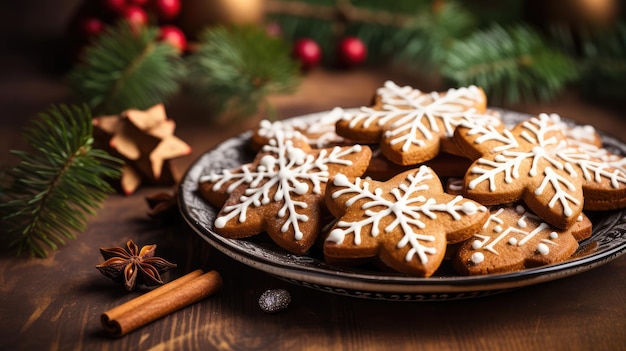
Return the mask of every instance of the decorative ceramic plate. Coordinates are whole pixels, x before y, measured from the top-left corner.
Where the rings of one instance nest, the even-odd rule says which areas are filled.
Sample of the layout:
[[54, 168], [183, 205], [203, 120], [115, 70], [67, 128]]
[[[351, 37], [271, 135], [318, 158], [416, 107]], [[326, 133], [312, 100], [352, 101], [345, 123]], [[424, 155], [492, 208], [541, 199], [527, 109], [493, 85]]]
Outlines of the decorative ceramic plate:
[[[183, 218], [203, 239], [228, 256], [258, 270], [275, 276], [286, 281], [327, 292], [363, 298], [387, 300], [426, 301], [471, 298], [499, 293], [526, 286], [568, 277], [600, 266], [626, 253], [626, 210], [588, 214], [594, 225], [592, 236], [581, 243], [577, 252], [568, 260], [561, 263], [510, 273], [469, 277], [456, 275], [451, 269], [446, 269], [445, 264], [434, 276], [427, 278], [414, 277], [378, 270], [373, 267], [350, 268], [330, 265], [324, 262], [322, 254], [314, 249], [305, 255], [292, 254], [281, 249], [262, 236], [256, 236], [246, 240], [225, 238], [214, 232], [213, 224], [218, 211], [202, 199], [197, 190], [199, 177], [212, 171], [232, 168], [252, 161], [254, 155], [248, 149], [248, 142], [251, 136], [250, 131], [225, 141], [203, 155], [190, 167], [180, 184], [178, 201]], [[626, 144], [608, 135], [603, 135], [604, 146], [614, 153], [626, 154]], [[529, 117], [528, 115], [501, 110], [504, 123], [511, 125]], [[315, 120], [328, 113], [324, 112], [298, 117], [292, 121], [303, 122]]]

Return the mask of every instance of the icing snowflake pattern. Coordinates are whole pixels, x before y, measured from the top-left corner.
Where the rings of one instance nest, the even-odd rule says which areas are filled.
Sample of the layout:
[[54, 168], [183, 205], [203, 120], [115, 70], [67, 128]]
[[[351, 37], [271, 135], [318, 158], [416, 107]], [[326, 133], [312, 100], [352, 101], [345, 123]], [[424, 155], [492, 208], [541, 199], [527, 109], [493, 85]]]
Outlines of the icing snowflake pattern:
[[315, 118], [311, 120], [296, 119], [272, 122], [268, 120], [262, 120], [259, 125], [257, 132], [260, 136], [269, 139], [273, 138], [279, 129], [288, 138], [303, 138], [310, 145], [317, 148], [322, 148], [334, 144], [345, 142], [345, 139], [336, 134], [335, 129], [335, 124], [344, 115], [344, 110], [337, 107], [327, 113], [321, 114], [320, 118]]
[[[585, 162], [589, 157], [578, 149], [570, 147], [560, 129], [545, 113], [520, 123], [511, 131], [502, 128], [479, 126], [462, 126], [456, 136], [466, 140], [467, 145], [476, 149], [482, 155], [469, 169], [465, 178], [465, 195], [471, 198], [480, 197], [480, 201], [488, 205], [502, 203], [502, 192], [513, 192], [512, 198], [504, 198], [506, 203], [524, 199], [529, 207], [539, 214], [547, 212], [541, 208], [553, 209], [558, 214], [551, 218], [543, 217], [546, 221], [558, 227], [565, 228], [573, 224], [583, 207], [582, 194], [582, 181], [575, 166]], [[487, 197], [478, 195], [484, 192], [490, 193]], [[517, 183], [523, 184], [515, 189]]]
[[[451, 137], [456, 127], [461, 123], [474, 123], [478, 124], [491, 123], [500, 123], [497, 117], [485, 114], [485, 102], [484, 95], [480, 89], [475, 86], [464, 87], [457, 89], [450, 89], [443, 93], [436, 92], [426, 93], [408, 86], [401, 87], [388, 80], [377, 92], [379, 103], [373, 107], [362, 107], [356, 112], [345, 112], [342, 118], [347, 124], [347, 128], [354, 130], [371, 128], [379, 131], [383, 149], [397, 150], [403, 153], [425, 154], [419, 151], [424, 148], [439, 148], [440, 138]], [[427, 159], [418, 159], [416, 163]]]
[[310, 152], [294, 145], [297, 141], [285, 138], [282, 132], [278, 131], [273, 139], [265, 146], [254, 163], [245, 165], [233, 171], [225, 170], [200, 177], [200, 182], [210, 183], [212, 192], [224, 191], [233, 195], [236, 189], [243, 189], [238, 197], [224, 204], [214, 223], [216, 229], [224, 228], [232, 220], [242, 223], [246, 221], [250, 211], [268, 205], [279, 204], [274, 218], [280, 225], [280, 233], [293, 233], [293, 238], [297, 241], [308, 235], [318, 235], [303, 232], [300, 224], [312, 220], [305, 212], [310, 211], [311, 203], [307, 203], [302, 197], [311, 194], [322, 200], [328, 178], [340, 169], [354, 168], [354, 161], [368, 155], [368, 148], [357, 145], [316, 150]]
[[239, 204], [224, 207], [223, 211], [224, 215], [217, 218], [215, 223], [216, 227], [221, 228], [232, 218], [237, 217], [240, 222], [245, 222], [248, 207], [256, 207], [271, 202], [270, 189], [277, 187], [273, 200], [284, 202], [277, 215], [281, 218], [288, 214], [288, 219], [280, 230], [286, 232], [291, 225], [294, 229], [296, 241], [302, 239], [302, 233], [297, 225], [301, 221], [308, 221], [308, 216], [298, 214], [297, 208], [306, 208], [306, 203], [293, 200], [292, 195], [301, 195], [309, 191], [309, 181], [313, 186], [312, 191], [319, 195], [322, 191], [321, 184], [327, 182], [329, 174], [327, 164], [331, 163], [350, 166], [353, 162], [342, 158], [347, 155], [362, 150], [359, 144], [347, 149], [333, 148], [329, 154], [323, 150], [316, 158], [312, 155], [307, 155], [302, 149], [294, 147], [290, 140], [285, 141], [282, 133], [278, 132], [268, 145], [264, 147], [264, 151], [273, 153], [277, 156], [266, 155], [262, 158], [258, 166], [253, 171], [246, 166], [242, 167], [242, 173], [232, 173], [226, 170], [220, 175], [213, 173], [206, 180], [215, 182], [214, 188], [218, 189], [227, 181], [236, 180], [229, 185], [229, 191], [244, 183], [250, 185], [241, 198]]
[[[353, 182], [340, 173], [334, 179], [332, 197], [335, 201], [346, 202], [342, 204], [347, 208], [356, 208], [362, 215], [359, 220], [347, 220], [341, 217], [326, 239], [327, 245], [361, 245], [365, 235], [383, 240], [393, 232], [400, 232], [399, 240], [394, 244], [394, 251], [402, 251], [402, 265], [411, 265], [424, 266], [430, 264], [436, 268], [439, 264], [447, 243], [446, 232], [452, 232], [460, 226], [470, 225], [486, 212], [486, 208], [475, 202], [464, 198], [443, 193], [439, 180], [432, 170], [425, 166], [406, 172], [389, 181], [394, 185], [390, 191], [385, 191], [379, 186], [385, 183], [358, 178]], [[398, 263], [386, 262], [398, 270]], [[382, 251], [390, 249], [381, 244]], [[353, 242], [345, 242], [349, 236]]]
[[[582, 208], [594, 210], [626, 207], [626, 175], [615, 162], [618, 158], [603, 158], [600, 152], [592, 152], [596, 147], [590, 144], [583, 148], [581, 143], [571, 143], [573, 128], [564, 129], [564, 125], [556, 114], [542, 114], [522, 122], [512, 131], [496, 127], [478, 126], [473, 125], [465, 132], [468, 137], [475, 136], [474, 143], [483, 156], [472, 166], [467, 185], [469, 193], [481, 183], [487, 182], [491, 192], [498, 193], [497, 184], [501, 177], [507, 185], [522, 179], [538, 198], [549, 191], [554, 193], [546, 204], [550, 208], [562, 207], [562, 214], [570, 219], [560, 223], [543, 218], [552, 224], [563, 228], [571, 224]], [[540, 184], [533, 181], [535, 177], [543, 180]], [[530, 206], [537, 213], [543, 213], [538, 208]], [[585, 201], [576, 194], [582, 191]], [[576, 130], [576, 134], [581, 134], [581, 130]], [[613, 200], [606, 201], [607, 197]], [[586, 139], [592, 138], [587, 135]]]
[[[583, 176], [583, 192], [585, 196], [584, 208], [590, 210], [601, 210], [623, 208], [626, 204], [626, 159], [621, 155], [615, 154], [602, 147], [601, 137], [592, 126], [571, 126], [561, 120], [560, 116], [556, 114], [548, 115], [561, 129], [567, 138], [568, 144], [581, 151], [577, 153], [561, 152], [561, 158], [575, 165], [577, 169]], [[610, 197], [610, 201], [605, 200]]]
[[494, 207], [487, 221], [480, 232], [475, 234], [473, 238], [463, 243], [454, 262], [455, 267], [463, 274], [485, 274], [512, 271], [520, 269], [539, 266], [558, 262], [571, 256], [578, 246], [577, 240], [573, 233], [586, 237], [591, 233], [591, 223], [584, 215], [579, 216], [576, 225], [566, 230], [558, 229], [543, 221], [537, 216], [529, 212], [522, 206]]

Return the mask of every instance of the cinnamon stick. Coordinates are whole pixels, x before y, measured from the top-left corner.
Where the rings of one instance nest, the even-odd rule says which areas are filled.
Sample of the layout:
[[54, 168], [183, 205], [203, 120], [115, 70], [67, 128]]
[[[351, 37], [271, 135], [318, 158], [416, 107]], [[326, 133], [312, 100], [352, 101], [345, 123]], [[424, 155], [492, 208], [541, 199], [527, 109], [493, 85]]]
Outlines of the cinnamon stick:
[[125, 335], [132, 331], [179, 309], [201, 300], [219, 290], [223, 284], [219, 272], [213, 271], [205, 273], [201, 270], [196, 270], [188, 274], [125, 303], [101, 314], [101, 324], [110, 335], [118, 337]]

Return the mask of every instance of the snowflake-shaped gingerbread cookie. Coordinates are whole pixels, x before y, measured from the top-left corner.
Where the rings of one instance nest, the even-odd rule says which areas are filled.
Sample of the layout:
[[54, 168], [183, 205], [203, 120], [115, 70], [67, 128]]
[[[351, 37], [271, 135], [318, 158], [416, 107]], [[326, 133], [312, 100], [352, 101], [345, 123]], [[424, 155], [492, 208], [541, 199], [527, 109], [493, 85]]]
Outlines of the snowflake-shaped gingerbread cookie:
[[526, 210], [523, 206], [505, 206], [492, 207], [488, 221], [484, 225], [481, 231], [460, 245], [453, 259], [453, 265], [458, 272], [465, 275], [477, 275], [509, 272], [561, 262], [571, 257], [578, 247], [578, 241], [588, 238], [592, 231], [592, 224], [586, 216], [580, 215], [576, 223], [568, 229], [557, 229]]
[[277, 245], [293, 253], [304, 253], [312, 246], [323, 224], [321, 222], [324, 204], [324, 193], [328, 179], [340, 171], [354, 177], [361, 175], [365, 170], [372, 154], [368, 147], [357, 145], [313, 150], [307, 143], [299, 139], [287, 139], [281, 131], [275, 135], [256, 157], [253, 163], [244, 165], [234, 170], [225, 170], [201, 176], [199, 180], [199, 186], [202, 196], [215, 206], [222, 206], [214, 223], [215, 231], [226, 237], [233, 238], [249, 237], [265, 231]]
[[584, 210], [608, 210], [626, 207], [626, 158], [622, 155], [611, 152], [602, 146], [602, 138], [595, 128], [589, 125], [573, 125], [563, 121], [557, 113], [548, 115], [561, 129], [567, 138], [568, 144], [581, 150], [586, 156], [567, 159], [577, 165], [584, 178], [583, 185], [583, 192], [585, 197]]
[[477, 159], [467, 171], [464, 180], [464, 195], [487, 205], [511, 203], [521, 200], [535, 213], [548, 223], [560, 228], [567, 228], [574, 224], [584, 207], [599, 201], [612, 199], [620, 203], [626, 196], [625, 178], [623, 173], [594, 158], [579, 148], [569, 144], [559, 124], [547, 114], [540, 115], [521, 122], [511, 130], [502, 127], [484, 126], [458, 126], [455, 135], [455, 140], [471, 159]]
[[474, 201], [444, 193], [440, 181], [434, 172], [426, 165], [400, 174], [386, 182], [382, 182], [357, 178], [353, 181], [339, 173], [328, 186], [326, 194], [326, 202], [328, 207], [338, 220], [328, 235], [324, 243], [324, 254], [327, 259], [335, 260], [370, 258], [377, 257], [388, 266], [402, 273], [427, 277], [435, 272], [444, 258], [447, 244], [463, 241], [479, 230], [488, 217], [488, 209]]
[[402, 165], [414, 165], [434, 158], [440, 150], [456, 154], [454, 143], [450, 142], [454, 130], [460, 123], [499, 124], [499, 119], [486, 113], [486, 100], [484, 92], [476, 86], [464, 87], [443, 92], [426, 93], [408, 86], [401, 87], [388, 80], [377, 92], [374, 107], [362, 107], [356, 112], [346, 111], [343, 117], [336, 124], [337, 133], [348, 139], [367, 144], [380, 143], [383, 154], [393, 162]]

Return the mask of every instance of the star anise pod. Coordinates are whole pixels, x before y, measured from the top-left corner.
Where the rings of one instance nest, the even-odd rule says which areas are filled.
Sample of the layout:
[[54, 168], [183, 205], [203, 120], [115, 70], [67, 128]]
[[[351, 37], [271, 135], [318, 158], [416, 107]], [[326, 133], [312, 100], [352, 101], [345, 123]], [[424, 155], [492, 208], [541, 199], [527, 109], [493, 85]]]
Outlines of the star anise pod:
[[133, 240], [129, 240], [126, 244], [128, 251], [122, 247], [114, 247], [100, 250], [105, 262], [96, 266], [102, 274], [112, 279], [117, 282], [123, 282], [127, 291], [133, 291], [138, 284], [149, 286], [163, 285], [161, 274], [177, 266], [176, 265], [154, 255], [156, 248], [156, 244], [143, 246], [140, 250]]

